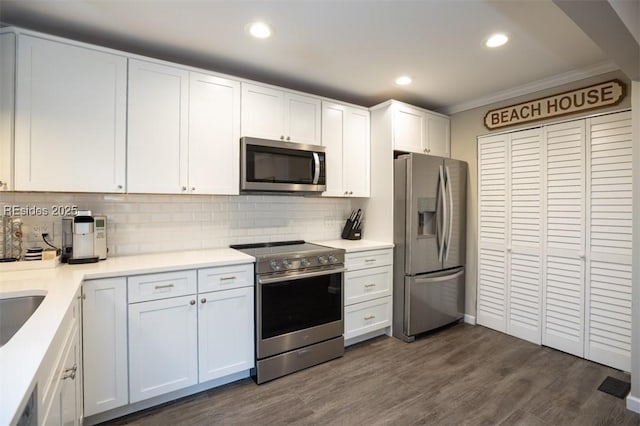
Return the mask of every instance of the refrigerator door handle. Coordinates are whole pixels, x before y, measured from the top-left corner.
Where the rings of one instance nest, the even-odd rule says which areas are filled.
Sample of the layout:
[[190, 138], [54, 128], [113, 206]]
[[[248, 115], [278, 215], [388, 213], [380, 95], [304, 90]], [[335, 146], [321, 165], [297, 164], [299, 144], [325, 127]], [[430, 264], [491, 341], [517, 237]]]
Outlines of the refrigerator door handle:
[[435, 277], [431, 277], [425, 278], [416, 277], [416, 281], [415, 279], [416, 284], [426, 284], [439, 282], [451, 280], [457, 278], [465, 273], [464, 269], [462, 269], [457, 272], [451, 275], [447, 275]]
[[439, 244], [438, 251], [438, 258], [439, 262], [442, 262], [444, 252], [445, 236], [445, 232], [447, 228], [447, 222], [448, 214], [447, 210], [445, 189], [444, 182], [444, 171], [442, 165], [439, 165], [439, 171], [440, 193], [443, 218], [441, 225], [440, 233], [442, 237]]
[[446, 187], [448, 191], [449, 210], [448, 227], [448, 234], [446, 240], [446, 252], [444, 257], [445, 261], [448, 260], [449, 250], [451, 243], [452, 234], [453, 212], [453, 202], [452, 187], [450, 175], [448, 166], [445, 166], [446, 176]]

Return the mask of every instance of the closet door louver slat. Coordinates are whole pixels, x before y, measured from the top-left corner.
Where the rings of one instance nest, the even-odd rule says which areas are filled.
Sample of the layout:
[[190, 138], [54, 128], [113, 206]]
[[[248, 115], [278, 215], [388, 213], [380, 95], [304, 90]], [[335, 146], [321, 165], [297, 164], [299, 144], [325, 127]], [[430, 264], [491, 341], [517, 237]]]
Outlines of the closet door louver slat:
[[546, 197], [545, 264], [543, 268], [543, 319], [542, 344], [579, 356], [583, 356], [584, 346], [584, 264], [585, 239], [584, 235], [585, 217], [585, 126], [584, 121], [576, 121], [546, 127]]
[[507, 199], [506, 201], [507, 188], [506, 184], [507, 140], [508, 136], [501, 135], [479, 139], [478, 146], [478, 178], [480, 182], [479, 201], [479, 255], [478, 270], [477, 323], [499, 331], [506, 332], [507, 301], [505, 296], [507, 292], [506, 284], [505, 251], [506, 215]]
[[509, 149], [509, 192], [510, 214], [507, 250], [508, 254], [507, 266], [508, 270], [508, 311], [507, 332], [512, 335], [539, 344], [541, 343], [541, 261], [541, 236], [542, 205], [543, 201], [541, 179], [541, 128], [525, 131], [511, 133]]
[[632, 261], [631, 255], [632, 233], [632, 156], [631, 114], [627, 112], [587, 119], [588, 139], [587, 174], [588, 178], [587, 245], [586, 333], [585, 358], [630, 372]]

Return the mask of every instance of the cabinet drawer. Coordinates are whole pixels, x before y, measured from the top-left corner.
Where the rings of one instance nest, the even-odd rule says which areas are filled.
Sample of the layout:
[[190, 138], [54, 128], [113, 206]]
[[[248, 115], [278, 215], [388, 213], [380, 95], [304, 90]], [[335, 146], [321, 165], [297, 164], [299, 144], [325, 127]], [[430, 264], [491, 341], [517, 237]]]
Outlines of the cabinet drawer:
[[382, 249], [378, 250], [374, 250], [352, 253], [347, 253], [345, 257], [345, 265], [348, 270], [354, 270], [388, 265], [392, 265], [393, 261], [393, 249]]
[[133, 303], [146, 301], [163, 299], [172, 297], [195, 294], [197, 290], [197, 278], [195, 269], [194, 270], [182, 271], [154, 274], [142, 275], [128, 277], [128, 293], [129, 303]]
[[388, 265], [382, 267], [345, 272], [345, 305], [349, 305], [391, 295], [392, 275], [392, 266]]
[[228, 266], [202, 269], [198, 270], [198, 292], [204, 292], [215, 291], [231, 289], [243, 287], [249, 287], [254, 285], [254, 270], [252, 262], [251, 264], [245, 264]]
[[383, 298], [365, 302], [345, 307], [345, 329], [344, 338], [348, 339], [387, 327], [391, 325], [391, 319], [392, 301], [391, 297], [385, 297]]

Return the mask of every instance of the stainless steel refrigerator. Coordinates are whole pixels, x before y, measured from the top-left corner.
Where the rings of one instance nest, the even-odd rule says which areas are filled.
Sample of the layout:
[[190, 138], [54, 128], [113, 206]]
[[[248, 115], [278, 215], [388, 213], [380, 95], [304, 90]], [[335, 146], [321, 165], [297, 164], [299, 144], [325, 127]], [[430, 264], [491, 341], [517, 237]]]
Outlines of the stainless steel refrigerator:
[[393, 336], [408, 342], [413, 341], [417, 335], [456, 321], [464, 317], [466, 228], [466, 186], [467, 164], [461, 161], [419, 154], [404, 154], [394, 160], [394, 282], [393, 305]]

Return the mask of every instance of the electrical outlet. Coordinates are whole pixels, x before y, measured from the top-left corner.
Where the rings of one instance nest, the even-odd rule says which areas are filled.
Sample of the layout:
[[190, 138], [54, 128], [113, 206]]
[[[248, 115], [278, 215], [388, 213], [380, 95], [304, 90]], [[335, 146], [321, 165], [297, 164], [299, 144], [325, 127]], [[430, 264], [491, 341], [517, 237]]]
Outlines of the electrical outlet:
[[39, 223], [41, 224], [36, 224], [32, 225], [31, 230], [31, 236], [33, 241], [36, 242], [42, 242], [43, 240], [41, 235], [45, 233], [49, 234], [49, 238], [51, 238], [52, 237], [51, 232], [51, 228], [49, 224], [43, 223]]

